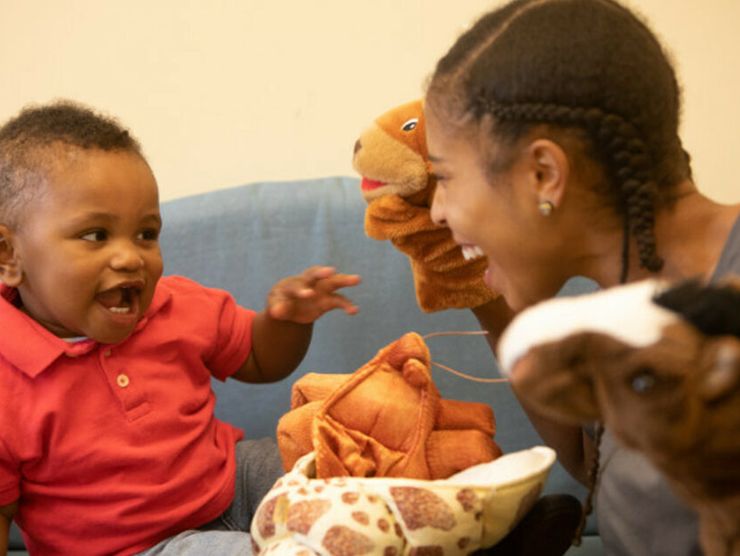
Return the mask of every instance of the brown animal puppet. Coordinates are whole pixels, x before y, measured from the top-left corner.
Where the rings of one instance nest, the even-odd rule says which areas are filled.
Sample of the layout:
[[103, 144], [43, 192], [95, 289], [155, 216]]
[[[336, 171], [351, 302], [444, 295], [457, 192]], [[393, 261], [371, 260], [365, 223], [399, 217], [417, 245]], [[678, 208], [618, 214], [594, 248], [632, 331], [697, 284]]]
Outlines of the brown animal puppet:
[[493, 412], [488, 404], [442, 399], [432, 379], [430, 353], [423, 339], [417, 333], [408, 333], [382, 349], [367, 363], [350, 375], [309, 373], [293, 384], [291, 410], [280, 419], [277, 429], [277, 439], [286, 472], [290, 470], [298, 459], [311, 451], [315, 451], [316, 478], [343, 476], [362, 477], [402, 477], [433, 480], [446, 478], [471, 466], [490, 461], [501, 455], [501, 450], [494, 441], [495, 423]]
[[740, 556], [740, 282], [707, 287], [692, 281], [672, 287], [650, 280], [575, 298], [560, 298], [541, 303], [521, 313], [507, 328], [499, 344], [500, 361], [505, 372], [515, 371], [513, 382], [519, 394], [542, 413], [573, 424], [601, 420], [624, 445], [644, 453], [664, 475], [677, 493], [699, 512], [701, 545], [707, 556]]
[[474, 308], [498, 297], [482, 281], [487, 262], [479, 250], [463, 250], [453, 240], [449, 229], [434, 223], [430, 217], [430, 208], [436, 182], [429, 171], [422, 102], [418, 100], [397, 107], [383, 114], [363, 133], [355, 144], [353, 166], [362, 177], [361, 186], [363, 196], [368, 203], [365, 215], [365, 231], [369, 237], [379, 240], [390, 240], [394, 246], [409, 257], [413, 274], [418, 305], [427, 313], [450, 308]]

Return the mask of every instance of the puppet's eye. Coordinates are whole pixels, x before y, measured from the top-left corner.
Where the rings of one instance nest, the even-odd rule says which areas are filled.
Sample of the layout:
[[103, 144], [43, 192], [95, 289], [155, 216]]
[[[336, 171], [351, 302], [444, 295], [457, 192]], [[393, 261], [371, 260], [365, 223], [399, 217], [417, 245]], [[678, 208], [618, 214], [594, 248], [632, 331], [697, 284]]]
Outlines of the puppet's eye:
[[633, 391], [640, 394], [645, 394], [650, 392], [655, 386], [657, 382], [657, 378], [651, 369], [647, 368], [644, 368], [633, 374], [630, 380], [630, 385]]
[[419, 119], [417, 118], [412, 118], [408, 120], [402, 125], [402, 131], [408, 132], [412, 131], [417, 127]]

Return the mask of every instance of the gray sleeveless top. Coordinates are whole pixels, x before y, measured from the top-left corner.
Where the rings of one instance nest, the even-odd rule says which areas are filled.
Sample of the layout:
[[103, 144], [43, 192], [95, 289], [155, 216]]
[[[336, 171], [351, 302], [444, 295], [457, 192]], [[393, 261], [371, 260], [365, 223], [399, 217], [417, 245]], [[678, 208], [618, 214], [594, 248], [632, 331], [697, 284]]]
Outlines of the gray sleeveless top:
[[[599, 529], [605, 548], [605, 553], [610, 556], [687, 556], [702, 555], [698, 539], [698, 520], [696, 514], [673, 494], [662, 475], [640, 454], [621, 447], [607, 429], [603, 436], [600, 449], [600, 482], [596, 497], [596, 507]], [[740, 275], [740, 218], [737, 219], [730, 233], [712, 278], [713, 282], [729, 274], [735, 273]]]

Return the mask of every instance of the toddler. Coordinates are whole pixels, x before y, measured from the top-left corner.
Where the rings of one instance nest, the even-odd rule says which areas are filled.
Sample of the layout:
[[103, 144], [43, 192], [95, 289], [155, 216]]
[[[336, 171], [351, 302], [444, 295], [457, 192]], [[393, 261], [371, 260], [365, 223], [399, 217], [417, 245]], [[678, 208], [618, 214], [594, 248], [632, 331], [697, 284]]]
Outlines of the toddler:
[[282, 471], [273, 441], [244, 441], [242, 431], [215, 418], [211, 377], [249, 382], [277, 382], [297, 368], [309, 345], [313, 322], [326, 312], [337, 308], [353, 315], [358, 309], [337, 290], [358, 284], [359, 276], [336, 273], [331, 267], [314, 267], [275, 284], [261, 313], [242, 308], [224, 291], [207, 288], [183, 277], [165, 276], [158, 240], [162, 225], [156, 181], [136, 140], [116, 122], [75, 103], [60, 102], [24, 110], [0, 129], [0, 453], [0, 554], [6, 554], [10, 521], [17, 520], [31, 554], [205, 554], [206, 548], [220, 554], [250, 554], [249, 514]]

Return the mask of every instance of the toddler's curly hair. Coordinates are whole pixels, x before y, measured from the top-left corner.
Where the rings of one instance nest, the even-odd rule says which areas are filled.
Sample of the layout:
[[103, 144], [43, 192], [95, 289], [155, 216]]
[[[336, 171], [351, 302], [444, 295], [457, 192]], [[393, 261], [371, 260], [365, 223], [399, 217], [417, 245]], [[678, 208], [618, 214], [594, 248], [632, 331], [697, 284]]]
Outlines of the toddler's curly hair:
[[15, 226], [19, 224], [21, 211], [38, 193], [38, 185], [44, 182], [58, 155], [65, 149], [74, 148], [86, 150], [94, 149], [131, 152], [144, 158], [140, 145], [130, 132], [113, 118], [98, 113], [86, 106], [69, 100], [60, 100], [48, 104], [27, 107], [0, 128], [0, 224]]

